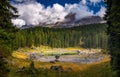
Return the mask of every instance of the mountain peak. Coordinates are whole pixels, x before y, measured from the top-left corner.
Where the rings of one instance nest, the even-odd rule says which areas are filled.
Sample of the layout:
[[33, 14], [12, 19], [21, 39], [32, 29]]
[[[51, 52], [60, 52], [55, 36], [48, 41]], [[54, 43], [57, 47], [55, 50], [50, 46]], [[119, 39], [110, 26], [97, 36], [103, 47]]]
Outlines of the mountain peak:
[[104, 19], [98, 16], [90, 16], [82, 18], [78, 20], [75, 20], [75, 13], [71, 13], [67, 15], [65, 19], [65, 21], [61, 22], [57, 22], [54, 27], [71, 27], [83, 25], [95, 24], [100, 23], [107, 23], [105, 22], [107, 21], [103, 20]]

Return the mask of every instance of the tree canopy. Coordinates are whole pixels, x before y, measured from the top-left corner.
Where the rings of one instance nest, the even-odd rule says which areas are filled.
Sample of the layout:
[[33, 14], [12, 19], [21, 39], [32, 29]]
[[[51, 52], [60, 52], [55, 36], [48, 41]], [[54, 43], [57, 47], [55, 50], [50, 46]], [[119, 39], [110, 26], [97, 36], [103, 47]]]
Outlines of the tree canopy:
[[107, 13], [106, 17], [108, 25], [109, 25], [108, 29], [109, 39], [109, 47], [111, 58], [111, 64], [114, 71], [115, 69], [116, 74], [117, 72], [117, 77], [120, 77], [120, 6], [119, 8], [120, 4], [120, 1], [118, 0], [107, 0]]
[[7, 58], [10, 54], [11, 48], [11, 44], [14, 37], [14, 33], [16, 30], [16, 28], [12, 25], [11, 20], [11, 18], [16, 17], [16, 15], [12, 14], [17, 12], [15, 8], [12, 6], [10, 4], [8, 0], [0, 0], [0, 77], [7, 77], [7, 74], [9, 71], [7, 64]]
[[0, 0], [0, 55], [3, 56], [7, 55], [9, 50], [10, 50], [10, 46], [12, 41], [14, 37], [14, 33], [17, 29], [13, 26], [11, 22], [11, 18], [13, 18], [17, 16], [12, 13], [16, 13], [17, 12], [15, 8], [12, 6], [10, 4], [9, 0]]
[[107, 41], [108, 37], [106, 33], [106, 31], [107, 25], [105, 24], [92, 24], [90, 25], [85, 25], [77, 27], [69, 28], [53, 28], [39, 27], [31, 28], [20, 30], [16, 33], [16, 37], [12, 44], [13, 48], [28, 47], [30, 47], [34, 45], [35, 46], [41, 46], [39, 45], [49, 46], [55, 48], [53, 47], [61, 48], [72, 47], [76, 47], [93, 48], [100, 48], [107, 49]]

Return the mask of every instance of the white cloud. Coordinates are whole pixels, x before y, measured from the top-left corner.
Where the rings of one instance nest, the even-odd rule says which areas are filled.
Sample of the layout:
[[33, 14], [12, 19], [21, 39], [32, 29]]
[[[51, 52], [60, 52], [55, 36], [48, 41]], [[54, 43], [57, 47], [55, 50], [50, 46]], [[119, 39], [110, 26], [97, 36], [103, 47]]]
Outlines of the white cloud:
[[92, 10], [91, 12], [90, 10], [86, 5], [82, 5], [80, 2], [79, 4], [75, 4], [71, 5], [72, 4], [66, 4], [65, 7], [68, 13], [70, 13], [71, 12], [76, 14], [76, 18], [77, 20], [85, 17], [94, 15]]
[[26, 24], [29, 25], [38, 25], [39, 23], [43, 23], [47, 22], [49, 24], [50, 23], [54, 23], [58, 21], [58, 18], [61, 19], [59, 21], [62, 21], [67, 14], [67, 11], [66, 13], [64, 7], [58, 4], [54, 4], [53, 7], [50, 7], [44, 8], [44, 6], [39, 3], [35, 2], [34, 3], [30, 3], [24, 4], [25, 3], [21, 4], [13, 4], [18, 10], [18, 14], [20, 15], [19, 18], [25, 20]]
[[26, 24], [24, 20], [20, 19], [13, 19], [11, 20], [14, 25], [19, 28]]
[[[35, 0], [16, 0], [19, 1], [25, 1], [25, 2], [20, 4], [16, 4], [12, 3], [12, 5], [16, 7], [18, 9], [18, 13], [20, 16], [19, 15], [18, 19], [22, 19], [25, 23], [23, 24], [31, 25], [39, 25], [41, 23], [45, 23], [49, 24], [53, 23], [53, 24], [57, 22], [58, 21], [64, 21], [65, 16], [72, 12], [72, 13], [76, 13], [76, 20], [80, 19], [85, 17], [94, 15], [92, 9], [91, 11], [87, 5], [85, 5], [87, 1], [88, 0], [83, 0], [79, 3], [69, 4], [65, 4], [64, 8], [62, 5], [55, 3], [57, 4], [53, 4], [52, 8], [51, 6], [49, 6], [45, 8], [44, 5], [43, 5], [39, 3]], [[20, 23], [19, 21], [19, 25], [18, 22], [17, 18], [15, 22], [14, 20], [14, 24], [17, 25], [18, 23], [19, 26], [20, 27], [23, 22]], [[103, 12], [102, 14], [102, 10], [105, 11], [103, 10], [105, 9], [101, 9], [100, 13], [96, 14], [102, 16]], [[96, 1], [92, 0], [90, 1], [94, 2]]]
[[101, 7], [100, 11], [96, 13], [97, 16], [104, 17], [106, 10], [106, 8], [102, 6]]
[[98, 3], [102, 1], [103, 0], [90, 0], [90, 2], [94, 3]]
[[86, 0], [82, 0], [82, 3], [85, 4], [88, 2]]

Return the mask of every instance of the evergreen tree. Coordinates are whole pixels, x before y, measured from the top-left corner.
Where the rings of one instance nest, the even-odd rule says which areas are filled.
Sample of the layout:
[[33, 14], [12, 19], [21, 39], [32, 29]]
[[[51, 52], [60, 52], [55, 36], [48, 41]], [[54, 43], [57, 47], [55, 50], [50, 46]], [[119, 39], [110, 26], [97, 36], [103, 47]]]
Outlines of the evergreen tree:
[[[11, 44], [13, 37], [14, 39], [14, 34], [13, 34], [17, 29], [16, 30], [14, 26], [12, 26], [11, 19], [12, 18], [17, 16], [13, 14], [13, 12], [17, 12], [15, 8], [11, 6], [8, 0], [0, 0], [0, 55], [5, 56], [5, 55], [10, 53], [7, 52], [6, 54], [6, 51], [9, 51]], [[3, 54], [4, 51], [5, 54]]]
[[13, 13], [13, 12], [17, 12], [15, 8], [11, 6], [8, 0], [0, 0], [0, 77], [7, 77], [7, 75], [8, 71], [9, 73], [8, 68], [6, 65], [7, 58], [10, 53], [9, 51], [11, 50], [10, 46], [11, 48], [12, 39], [14, 38], [14, 34], [12, 34], [16, 31], [15, 27], [12, 26], [11, 19], [12, 17], [16, 17]]
[[107, 0], [107, 13], [106, 17], [108, 25], [109, 25], [108, 29], [109, 39], [109, 47], [111, 58], [111, 63], [113, 70], [115, 70], [117, 74], [117, 77], [120, 77], [120, 6], [119, 8], [120, 4], [120, 1], [118, 0]]
[[106, 49], [107, 47], [107, 37], [108, 37], [106, 33], [105, 33], [107, 25], [105, 24], [96, 24], [92, 25], [82, 26], [70, 28], [49, 28], [39, 27], [31, 28], [27, 29], [19, 30], [20, 31], [16, 33], [16, 39], [14, 41], [13, 46], [15, 46], [15, 48], [24, 47], [30, 47], [34, 45], [35, 46], [46, 45], [44, 46], [58, 47], [56, 48], [63, 47], [61, 48], [70, 47], [77, 47], [94, 48], [102, 48]]

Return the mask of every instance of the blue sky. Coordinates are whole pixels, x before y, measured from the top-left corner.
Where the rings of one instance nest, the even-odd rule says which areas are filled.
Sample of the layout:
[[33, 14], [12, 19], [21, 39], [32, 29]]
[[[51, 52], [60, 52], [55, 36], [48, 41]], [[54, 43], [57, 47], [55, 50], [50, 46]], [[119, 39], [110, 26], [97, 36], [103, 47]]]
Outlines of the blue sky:
[[[65, 6], [66, 3], [71, 4], [78, 3], [82, 0], [36, 0], [39, 2], [47, 7], [47, 6], [51, 6], [56, 3], [60, 4], [61, 5]], [[94, 4], [96, 5], [90, 3], [90, 1], [89, 0], [85, 0], [88, 1], [87, 6], [89, 6], [90, 9], [95, 11], [94, 12], [94, 13], [98, 12], [100, 10], [101, 6], [105, 6], [105, 3], [102, 1], [98, 3]]]
[[[65, 16], [69, 14], [70, 13], [75, 13], [76, 15], [76, 20], [78, 20], [85, 17], [90, 16], [98, 16], [103, 17], [105, 13], [106, 7], [105, 9], [105, 5], [103, 1], [104, 0], [13, 0], [11, 1], [15, 1], [17, 2], [10, 3], [18, 9], [18, 14], [20, 15], [17, 19], [13, 20], [13, 22], [15, 25], [19, 25], [21, 26], [26, 24], [29, 25], [38, 25], [40, 23], [46, 23], [50, 24], [51, 23], [55, 23], [60, 19], [59, 21], [63, 21], [65, 20]], [[21, 23], [22, 21], [23, 23], [23, 24]]]
[[75, 3], [79, 3], [81, 1], [79, 0], [36, 0], [39, 2], [47, 6], [53, 5], [54, 3], [58, 3], [62, 5], [64, 5], [66, 3], [71, 3], [71, 4]]
[[[63, 6], [65, 6], [66, 2], [68, 4], [70, 4], [78, 3], [83, 0], [36, 0], [38, 2], [42, 4], [46, 7], [49, 6], [53, 6], [53, 4], [57, 3]], [[95, 1], [101, 1], [97, 3], [95, 3], [95, 4], [90, 2], [90, 0], [84, 0], [82, 1], [86, 1], [87, 2], [87, 6], [92, 10], [94, 11], [94, 13], [98, 12], [100, 10], [101, 6], [105, 6], [105, 4], [103, 0], [92, 0]], [[15, 1], [36, 1], [34, 0], [12, 0]]]

